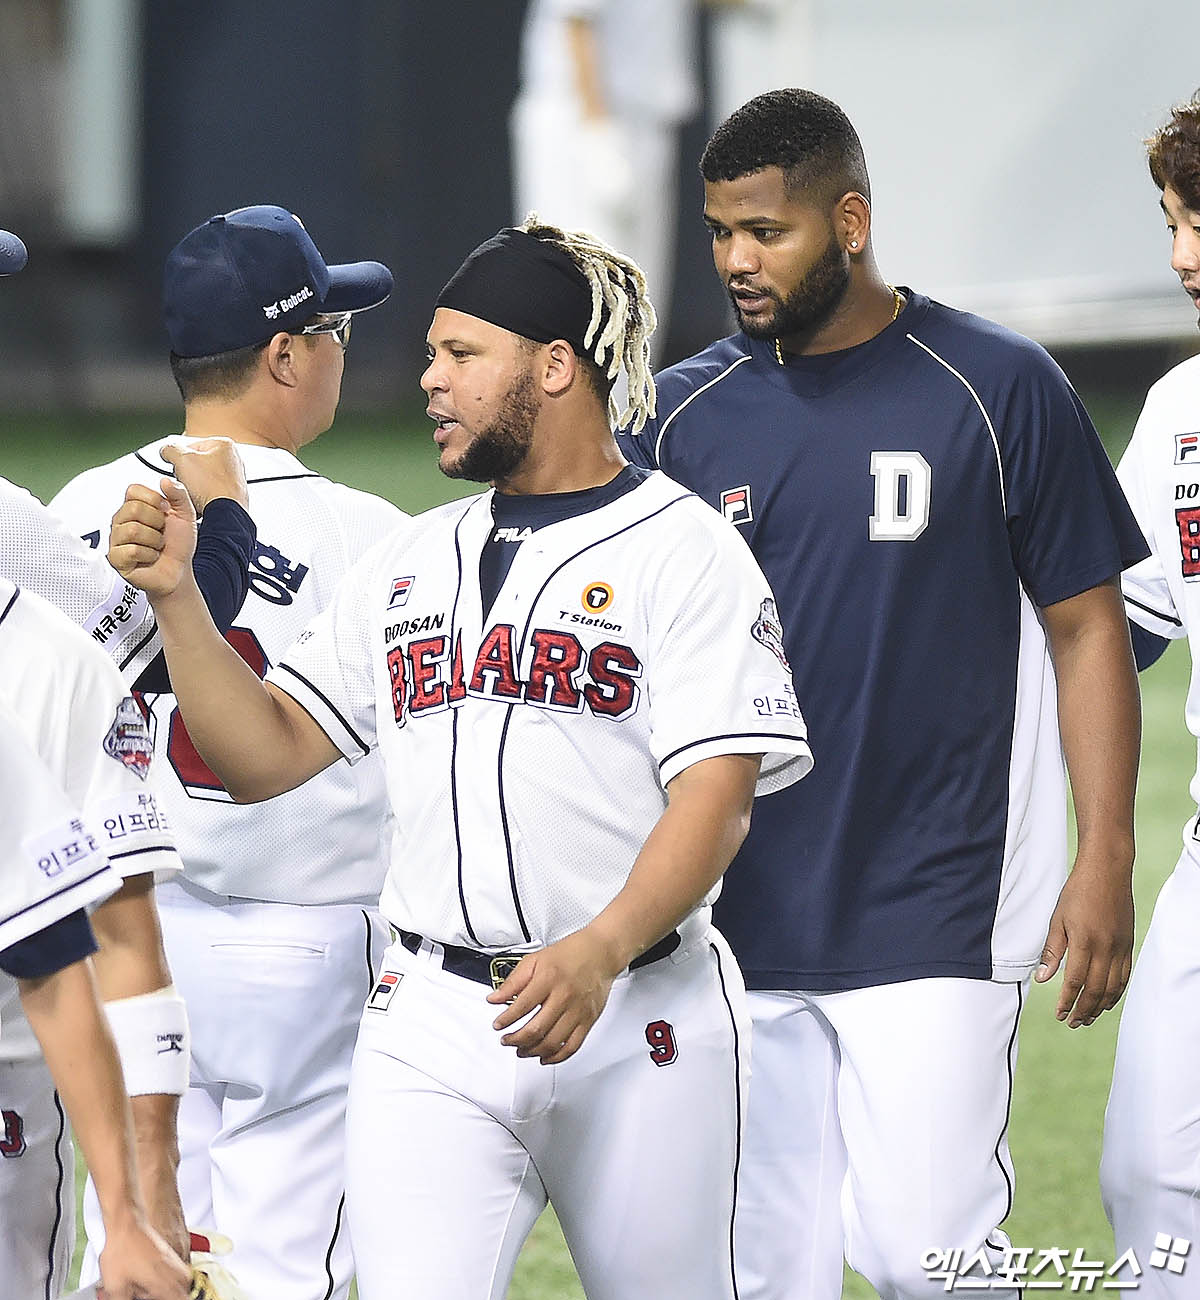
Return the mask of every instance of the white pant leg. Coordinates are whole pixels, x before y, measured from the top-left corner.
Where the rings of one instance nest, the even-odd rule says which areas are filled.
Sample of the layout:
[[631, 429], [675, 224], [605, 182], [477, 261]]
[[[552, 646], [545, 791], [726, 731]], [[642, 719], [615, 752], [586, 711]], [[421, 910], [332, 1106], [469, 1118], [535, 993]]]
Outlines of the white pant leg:
[[74, 1158], [69, 1126], [46, 1064], [40, 1059], [0, 1063], [0, 1293], [18, 1300], [54, 1300], [65, 1288], [75, 1240], [74, 1205]]
[[[1200, 868], [1185, 854], [1163, 886], [1127, 992], [1121, 1018], [1111, 1092], [1107, 1106], [1100, 1176], [1105, 1209], [1114, 1229], [1117, 1256], [1132, 1247], [1143, 1270], [1138, 1295], [1177, 1300], [1200, 1292], [1200, 941]], [[1159, 1233], [1192, 1242], [1182, 1275], [1149, 1264]]]
[[[835, 1029], [841, 1050], [837, 1107], [849, 1165], [843, 1200], [847, 1261], [873, 1284], [885, 1300], [944, 1295], [944, 1282], [927, 1278], [921, 1259], [926, 1250], [963, 1249], [965, 1261], [985, 1249], [992, 1269], [1001, 1266], [1009, 1241], [999, 1227], [1011, 1208], [1014, 1180], [1006, 1136], [1023, 985], [957, 978], [916, 980], [811, 998]], [[988, 1296], [1016, 1296], [1015, 1290], [989, 1284]]]
[[270, 903], [210, 903], [174, 887], [160, 887], [157, 900], [173, 980], [187, 1002], [191, 1027], [194, 1085], [180, 1110], [181, 1189], [190, 1226], [215, 1228], [235, 1243], [228, 1265], [248, 1294], [279, 1300], [347, 1300], [354, 1264], [344, 1220], [346, 1090], [357, 1025], [385, 932], [378, 918], [353, 905], [304, 907]]
[[627, 1300], [637, 1296], [660, 1300], [733, 1300], [737, 1295], [732, 1254], [735, 1184], [748, 1064], [749, 1022], [740, 972], [723, 938], [711, 931], [677, 953], [616, 980], [604, 1012], [578, 1054], [555, 1069], [553, 1101], [542, 1120], [531, 1125], [528, 1140], [589, 1300]]
[[752, 991], [747, 996], [754, 1027], [748, 1115], [739, 1184], [736, 1232], [740, 1300], [840, 1300], [843, 1276], [843, 1233], [840, 1198], [847, 1167], [837, 1114], [838, 1044], [825, 1017], [800, 994]]
[[444, 1300], [504, 1300], [520, 1248], [547, 1200], [531, 1154], [512, 1131], [518, 1065], [533, 1071], [534, 1083], [548, 1094], [554, 1073], [534, 1061], [518, 1062], [514, 1050], [501, 1047], [491, 1024], [498, 1011], [485, 1000], [490, 987], [446, 974], [428, 964], [429, 951], [416, 958], [397, 944], [384, 955], [381, 979], [398, 972], [401, 980], [387, 999], [372, 998], [364, 1014], [352, 1070], [347, 1141], [347, 1204], [355, 1249], [360, 1300], [395, 1300], [407, 1296]]

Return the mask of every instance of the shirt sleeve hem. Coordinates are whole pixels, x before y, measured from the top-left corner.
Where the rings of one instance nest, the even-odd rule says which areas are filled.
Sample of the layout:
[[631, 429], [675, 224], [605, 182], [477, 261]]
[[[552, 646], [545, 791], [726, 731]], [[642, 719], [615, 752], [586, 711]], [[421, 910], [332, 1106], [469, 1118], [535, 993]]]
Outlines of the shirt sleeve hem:
[[312, 683], [290, 665], [281, 663], [269, 671], [265, 679], [294, 700], [311, 717], [351, 765], [355, 764], [370, 752], [370, 748], [328, 698]]
[[813, 761], [810, 748], [804, 738], [778, 733], [738, 733], [697, 740], [675, 750], [659, 763], [660, 779], [664, 787], [676, 776], [687, 768], [708, 758], [733, 754], [763, 754], [763, 760], [755, 791], [756, 796], [775, 792], [798, 781], [812, 769]]

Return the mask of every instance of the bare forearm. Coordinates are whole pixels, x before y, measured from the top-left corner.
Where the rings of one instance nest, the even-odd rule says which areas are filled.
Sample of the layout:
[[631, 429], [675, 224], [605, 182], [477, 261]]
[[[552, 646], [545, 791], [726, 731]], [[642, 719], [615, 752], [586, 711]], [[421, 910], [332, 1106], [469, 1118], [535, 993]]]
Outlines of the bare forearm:
[[717, 882], [737, 852], [748, 830], [759, 756], [734, 755], [710, 760], [684, 772], [672, 783], [669, 805], [648, 837], [622, 890], [589, 926], [608, 946], [621, 970], [685, 919]]
[[[297, 779], [293, 760], [300, 746], [289, 716], [266, 686], [216, 630], [194, 581], [188, 576], [174, 593], [153, 600], [173, 688], [190, 736], [200, 755], [235, 799], [248, 802], [269, 798], [300, 783], [321, 768], [314, 768]], [[337, 755], [335, 750], [321, 767]]]
[[1048, 617], [1057, 683], [1060, 728], [1078, 826], [1080, 859], [1121, 872], [1129, 872], [1133, 857], [1133, 812], [1141, 729], [1140, 700], [1127, 628], [1115, 589], [1104, 589], [1104, 616], [1077, 627], [1057, 625]]
[[147, 874], [127, 878], [118, 892], [94, 910], [91, 921], [100, 947], [93, 960], [101, 997], [105, 1002], [154, 992], [171, 984], [171, 977], [163, 948], [157, 913], [153, 900], [153, 878]]
[[67, 1109], [93, 1179], [106, 1225], [141, 1208], [134, 1162], [131, 1114], [114, 1042], [102, 1012], [90, 961], [76, 962], [51, 976], [20, 982], [21, 1003], [41, 1045], [53, 1079]]

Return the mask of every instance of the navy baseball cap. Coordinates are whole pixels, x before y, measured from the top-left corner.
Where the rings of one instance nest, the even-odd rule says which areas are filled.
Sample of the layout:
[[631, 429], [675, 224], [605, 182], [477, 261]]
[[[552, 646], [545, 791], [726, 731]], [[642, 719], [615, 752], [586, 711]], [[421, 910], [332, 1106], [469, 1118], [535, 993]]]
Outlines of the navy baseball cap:
[[22, 240], [14, 234], [5, 230], [0, 230], [0, 275], [10, 275], [19, 272], [27, 264], [27, 250]]
[[183, 357], [209, 356], [264, 342], [278, 332], [295, 332], [314, 314], [362, 311], [384, 301], [394, 286], [388, 267], [373, 261], [328, 266], [297, 216], [276, 205], [257, 205], [214, 216], [185, 236], [167, 257], [164, 276], [164, 316], [172, 350]]

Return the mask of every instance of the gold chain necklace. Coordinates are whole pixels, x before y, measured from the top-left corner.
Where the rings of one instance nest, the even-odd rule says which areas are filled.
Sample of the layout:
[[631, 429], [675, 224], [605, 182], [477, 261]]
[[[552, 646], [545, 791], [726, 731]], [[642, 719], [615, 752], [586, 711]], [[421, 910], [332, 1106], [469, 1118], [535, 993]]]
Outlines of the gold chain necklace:
[[[893, 314], [888, 324], [894, 323], [898, 317], [905, 301], [904, 296], [893, 285], [887, 285], [893, 296]], [[781, 366], [785, 365], [779, 338], [775, 337], [774, 342], [775, 352], [777, 363]]]

